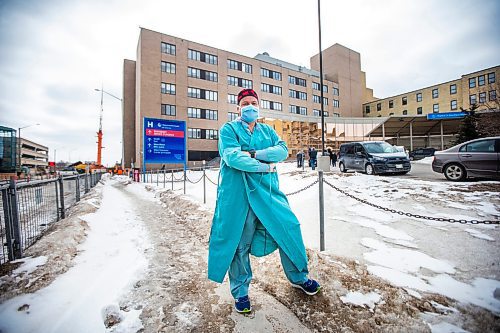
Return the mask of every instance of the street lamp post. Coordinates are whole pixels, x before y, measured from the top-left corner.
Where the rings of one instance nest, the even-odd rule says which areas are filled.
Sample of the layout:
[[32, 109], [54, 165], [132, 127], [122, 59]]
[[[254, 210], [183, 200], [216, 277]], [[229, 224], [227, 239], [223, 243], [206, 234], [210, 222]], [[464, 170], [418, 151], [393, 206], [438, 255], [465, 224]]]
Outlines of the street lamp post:
[[36, 126], [40, 125], [38, 122], [37, 124], [33, 124], [21, 127], [18, 128], [18, 159], [19, 171], [21, 171], [22, 163], [22, 154], [21, 150], [22, 146], [21, 141], [21, 130], [32, 126]]

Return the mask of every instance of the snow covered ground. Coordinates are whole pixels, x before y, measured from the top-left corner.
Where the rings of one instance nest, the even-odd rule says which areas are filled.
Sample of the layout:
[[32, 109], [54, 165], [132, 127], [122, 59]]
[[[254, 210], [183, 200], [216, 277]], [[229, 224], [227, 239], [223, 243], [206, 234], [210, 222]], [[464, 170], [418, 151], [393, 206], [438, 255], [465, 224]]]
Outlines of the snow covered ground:
[[[319, 279], [324, 288], [319, 298], [305, 298], [293, 292], [284, 281], [276, 254], [254, 260], [255, 276], [251, 294], [256, 311], [250, 316], [237, 315], [231, 310], [232, 303], [227, 284], [218, 285], [206, 280], [206, 252], [211, 216], [215, 203], [218, 170], [207, 170], [205, 206], [202, 171], [188, 171], [185, 196], [182, 182], [172, 182], [154, 179], [152, 184], [132, 184], [122, 177], [106, 179], [79, 205], [94, 208], [92, 213], [74, 214], [74, 224], [55, 229], [30, 249], [32, 256], [13, 264], [11, 272], [1, 277], [0, 332], [38, 332], [40, 327], [46, 332], [91, 332], [184, 331], [211, 331], [217, 327], [219, 331], [333, 331], [362, 332], [371, 331], [494, 332], [500, 330], [500, 252], [498, 226], [461, 224], [415, 219], [376, 209], [345, 196], [325, 184], [325, 229], [326, 251], [319, 253], [318, 184], [289, 198], [290, 204], [300, 221], [310, 261], [311, 275]], [[500, 220], [499, 184], [494, 182], [457, 183], [421, 181], [410, 178], [327, 173], [326, 180], [353, 195], [384, 207], [422, 215], [460, 219]], [[281, 188], [286, 194], [301, 189], [317, 179], [316, 171], [299, 172], [292, 163], [281, 163], [279, 167]], [[57, 255], [59, 244], [69, 243], [75, 255], [65, 258], [66, 250]], [[66, 268], [53, 272], [54, 263], [62, 263]]]

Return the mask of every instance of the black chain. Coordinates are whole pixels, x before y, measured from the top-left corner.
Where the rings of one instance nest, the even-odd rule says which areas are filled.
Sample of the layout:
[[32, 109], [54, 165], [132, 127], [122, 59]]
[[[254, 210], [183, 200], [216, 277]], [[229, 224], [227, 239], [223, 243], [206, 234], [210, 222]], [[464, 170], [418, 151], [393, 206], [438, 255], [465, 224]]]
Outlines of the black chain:
[[208, 176], [209, 175], [205, 175], [206, 178], [213, 184], [217, 186], [218, 186], [218, 184], [212, 181]]
[[291, 196], [299, 193], [308, 189], [309, 188], [310, 188], [319, 182], [319, 180], [315, 180], [314, 182], [301, 189], [294, 192], [288, 193], [287, 192], [286, 196]]
[[375, 208], [379, 209], [396, 214], [402, 215], [415, 218], [422, 219], [444, 222], [456, 223], [467, 224], [500, 224], [500, 221], [489, 221], [469, 220], [461, 219], [459, 220], [451, 218], [443, 218], [421, 215], [404, 212], [393, 209], [391, 209], [384, 207], [371, 203], [366, 200], [356, 197], [349, 193], [335, 186], [324, 179], [324, 182], [332, 188], [341, 193], [362, 203], [366, 204]]
[[199, 182], [203, 179], [204, 176], [202, 175], [199, 180], [198, 180], [195, 182], [191, 181], [187, 176], [187, 173], [186, 176], [186, 180], [191, 183], [194, 184], [198, 183]]

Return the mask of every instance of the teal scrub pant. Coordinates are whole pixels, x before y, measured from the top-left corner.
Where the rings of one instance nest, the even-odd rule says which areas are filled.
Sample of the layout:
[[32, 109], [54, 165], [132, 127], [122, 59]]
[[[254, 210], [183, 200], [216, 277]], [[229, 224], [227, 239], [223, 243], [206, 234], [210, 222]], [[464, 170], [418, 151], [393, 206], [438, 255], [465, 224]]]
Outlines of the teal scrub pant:
[[[245, 223], [241, 239], [239, 243], [229, 269], [229, 277], [231, 292], [235, 299], [248, 295], [248, 290], [252, 277], [252, 273], [249, 256], [251, 244], [258, 220], [252, 209], [249, 210]], [[301, 284], [307, 281], [308, 272], [307, 268], [303, 271], [299, 271], [283, 250], [279, 247], [280, 256], [283, 269], [288, 280], [292, 283], [297, 284]]]

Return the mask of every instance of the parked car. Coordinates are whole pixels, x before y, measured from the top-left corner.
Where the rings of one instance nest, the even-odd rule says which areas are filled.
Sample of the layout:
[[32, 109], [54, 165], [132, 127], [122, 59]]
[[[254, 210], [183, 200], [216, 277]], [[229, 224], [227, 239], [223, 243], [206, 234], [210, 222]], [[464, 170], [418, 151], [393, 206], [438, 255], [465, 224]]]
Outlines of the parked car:
[[426, 157], [434, 156], [436, 149], [434, 148], [419, 148], [410, 152], [409, 155], [410, 160], [418, 160], [422, 159]]
[[469, 141], [455, 146], [443, 151], [435, 152], [434, 159], [432, 165], [433, 171], [444, 174], [447, 179], [451, 181], [460, 181], [464, 180], [468, 177], [482, 177], [496, 179], [500, 179], [500, 137], [489, 137]]
[[390, 173], [407, 174], [411, 169], [411, 164], [405, 152], [401, 152], [395, 147], [383, 141], [367, 141], [363, 142], [353, 142], [340, 145], [339, 160], [339, 167], [341, 172], [345, 172], [349, 169], [363, 171], [368, 175], [377, 174]]

